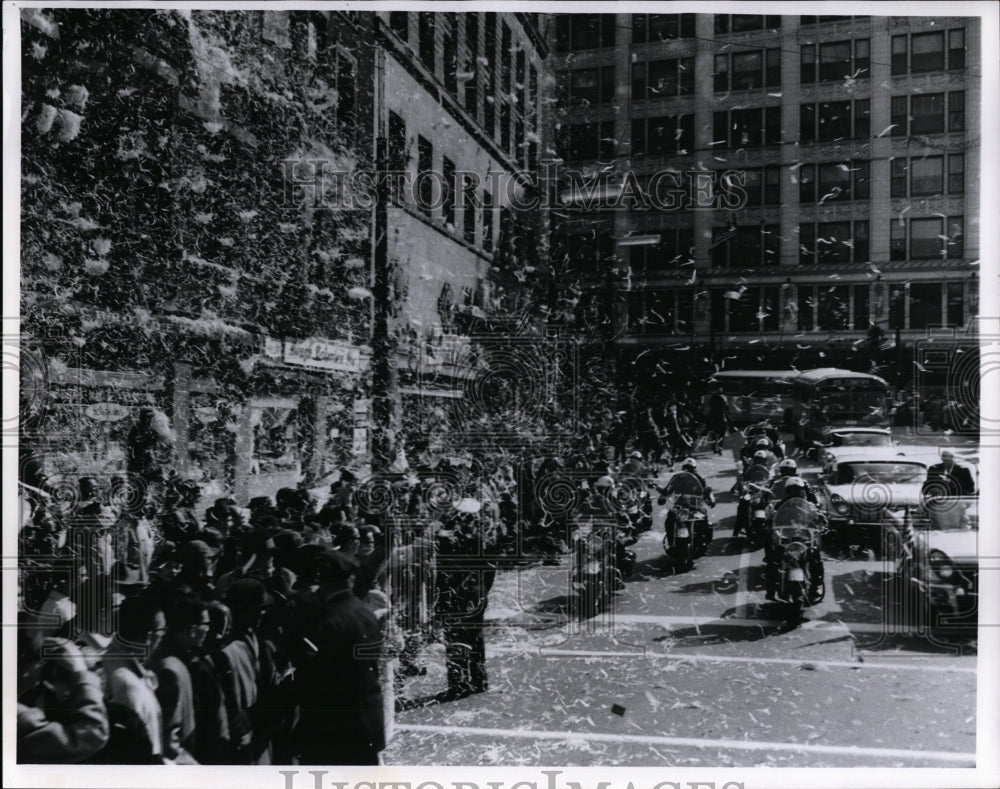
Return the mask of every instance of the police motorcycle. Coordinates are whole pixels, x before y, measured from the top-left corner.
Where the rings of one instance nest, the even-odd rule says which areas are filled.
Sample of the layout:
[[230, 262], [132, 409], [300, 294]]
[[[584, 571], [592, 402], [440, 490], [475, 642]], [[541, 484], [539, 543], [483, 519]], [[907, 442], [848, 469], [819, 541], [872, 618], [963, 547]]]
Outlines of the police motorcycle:
[[765, 547], [767, 599], [783, 603], [787, 608], [790, 621], [799, 621], [805, 609], [822, 601], [825, 595], [825, 574], [821, 551], [821, 539], [825, 526], [825, 518], [817, 507], [802, 497], [805, 485], [800, 478], [792, 477], [786, 484], [787, 498], [774, 509]]
[[686, 571], [692, 568], [696, 559], [704, 555], [713, 537], [713, 526], [708, 517], [708, 507], [714, 505], [714, 500], [699, 476], [693, 473], [693, 466], [685, 460], [684, 470], [674, 475], [660, 492], [659, 505], [667, 504], [668, 510], [664, 526], [665, 535], [663, 541], [664, 550], [676, 569]]
[[771, 477], [771, 472], [768, 466], [755, 462], [744, 473], [741, 481], [740, 496], [737, 507], [736, 522], [734, 526], [733, 537], [744, 534], [751, 547], [755, 549], [763, 545], [769, 516], [770, 489], [768, 484]]
[[573, 603], [576, 615], [580, 620], [598, 616], [609, 607], [613, 591], [618, 589], [621, 582], [614, 560], [615, 548], [611, 533], [613, 528], [610, 524], [588, 519], [579, 523], [573, 535], [574, 570], [572, 580], [574, 590]]
[[[623, 588], [623, 579], [633, 574], [636, 562], [636, 552], [627, 549], [638, 542], [638, 534], [652, 528], [652, 506], [650, 501], [648, 507], [649, 524], [644, 523], [645, 509], [641, 497], [643, 493], [648, 502], [648, 494], [641, 479], [633, 478], [625, 478], [617, 483], [607, 475], [599, 478], [594, 484], [595, 492], [601, 496], [614, 516], [614, 528], [611, 536], [614, 542], [614, 558], [617, 581], [616, 585], [619, 589]], [[637, 485], [641, 487], [641, 491], [637, 492]]]
[[623, 520], [632, 531], [634, 536], [651, 530], [653, 526], [653, 509], [652, 500], [649, 494], [648, 481], [637, 475], [624, 474], [620, 475], [614, 492]]
[[757, 451], [765, 451], [773, 454], [775, 463], [785, 457], [785, 447], [780, 432], [767, 421], [746, 427], [743, 432], [745, 442], [740, 454], [745, 471], [754, 462], [753, 457]]

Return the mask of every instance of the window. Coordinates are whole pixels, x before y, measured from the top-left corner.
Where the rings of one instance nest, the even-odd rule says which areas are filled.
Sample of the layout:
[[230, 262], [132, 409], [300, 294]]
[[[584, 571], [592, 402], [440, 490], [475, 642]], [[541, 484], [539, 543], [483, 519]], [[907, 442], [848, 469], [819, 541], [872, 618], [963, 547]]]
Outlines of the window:
[[941, 194], [943, 190], [943, 156], [933, 156], [920, 159], [911, 159], [909, 164], [910, 176], [910, 194], [914, 196], [923, 196]]
[[964, 217], [948, 217], [946, 248], [947, 257], [951, 259], [960, 259], [964, 257]]
[[409, 14], [406, 12], [390, 12], [390, 28], [394, 34], [404, 41], [408, 40]]
[[891, 136], [896, 137], [907, 137], [908, 129], [907, 97], [903, 96], [893, 96], [891, 100], [890, 110], [891, 114]]
[[964, 298], [964, 283], [960, 282], [950, 282], [946, 284], [946, 323], [951, 326], [955, 327], [964, 325], [965, 321]]
[[818, 328], [822, 331], [834, 331], [847, 329], [850, 325], [850, 287], [842, 285], [828, 287], [824, 286], [818, 286]]
[[828, 202], [843, 200], [850, 200], [852, 193], [852, 172], [850, 166], [844, 163], [836, 164], [822, 164], [818, 166], [819, 176], [818, 183], [821, 202]]
[[465, 70], [466, 74], [464, 103], [467, 112], [476, 117], [478, 110], [478, 102], [477, 81], [479, 70], [478, 58], [479, 50], [479, 14], [469, 13], [465, 15], [466, 25], [466, 30], [465, 34], [466, 42], [467, 58]]
[[390, 110], [388, 120], [388, 137], [387, 142], [388, 170], [398, 172], [407, 170], [409, 162], [406, 144], [406, 125], [402, 117]]
[[801, 264], [829, 263], [866, 262], [869, 257], [869, 223], [865, 221], [839, 221], [814, 224], [810, 223], [801, 224], [799, 234], [800, 254], [799, 258]]
[[826, 142], [852, 138], [867, 139], [870, 135], [870, 100], [859, 100], [854, 102], [847, 101], [800, 105], [800, 142], [806, 143], [819, 141]]
[[927, 218], [925, 219], [913, 219], [909, 221], [910, 229], [910, 259], [932, 259], [941, 258], [943, 226], [942, 220], [937, 218]]
[[690, 114], [678, 117], [663, 117], [634, 119], [632, 123], [632, 155], [656, 154], [669, 155], [686, 152], [693, 144], [693, 129], [694, 116]]
[[759, 30], [766, 28], [776, 29], [781, 27], [781, 17], [776, 15], [722, 15], [716, 14], [714, 20], [714, 32], [718, 34], [731, 32], [735, 33]]
[[766, 167], [762, 169], [749, 169], [743, 170], [744, 182], [742, 188], [747, 195], [747, 205], [752, 206], [767, 204], [773, 205], [780, 203], [780, 169], [778, 165]]
[[797, 289], [797, 329], [801, 331], [812, 331], [815, 327], [815, 309], [816, 305], [815, 288], [812, 286], [804, 286], [800, 285]]
[[870, 123], [870, 101], [866, 99], [864, 100], [856, 100], [854, 103], [854, 139], [866, 139], [871, 136]]
[[572, 161], [578, 160], [603, 159], [612, 158], [614, 154], [613, 122], [606, 121], [599, 123], [577, 124], [566, 127], [566, 131], [561, 137], [565, 145], [560, 146], [560, 157]]
[[493, 250], [493, 240], [494, 208], [492, 202], [492, 196], [490, 192], [484, 190], [483, 197], [482, 217], [483, 233], [483, 249], [488, 252]]
[[500, 63], [501, 85], [501, 90], [505, 93], [509, 94], [511, 90], [511, 66], [510, 57], [512, 57], [511, 42], [511, 31], [509, 27], [506, 23], [501, 23], [501, 50], [499, 54]]
[[652, 43], [677, 38], [692, 38], [695, 34], [695, 14], [670, 15], [664, 14], [632, 14], [632, 21], [633, 26], [632, 35], [633, 43], [641, 44], [648, 42]]
[[911, 47], [910, 58], [910, 73], [919, 73], [944, 70], [945, 64], [944, 32], [932, 32], [911, 35], [910, 43]]
[[335, 85], [337, 92], [337, 122], [341, 129], [344, 136], [349, 139], [353, 138], [353, 132], [356, 120], [355, 112], [356, 108], [356, 78], [354, 60], [342, 50], [337, 48], [335, 58], [336, 68]]
[[568, 99], [570, 103], [600, 103], [613, 101], [614, 95], [614, 67], [608, 67], [580, 69], [569, 72]]
[[951, 132], [965, 130], [965, 92], [953, 92], [948, 94], [948, 103], [949, 115], [948, 130]]
[[455, 178], [456, 175], [454, 163], [446, 157], [442, 158], [442, 178], [443, 182], [442, 187], [443, 192], [442, 197], [442, 216], [446, 224], [450, 226], [455, 224], [456, 189]]
[[892, 37], [891, 44], [891, 74], [896, 75], [906, 74], [908, 67], [908, 60], [907, 35], [898, 35]]
[[906, 158], [895, 158], [891, 160], [890, 173], [890, 193], [891, 197], [907, 197], [907, 178], [908, 164]]
[[851, 114], [851, 102], [847, 101], [840, 102], [824, 102], [819, 104], [818, 113], [818, 125], [817, 140], [822, 141], [835, 141], [850, 138], [852, 133]]
[[965, 38], [965, 33], [964, 29], [955, 29], [948, 32], [949, 39], [948, 48], [948, 69], [953, 70], [964, 69], [966, 61]]
[[[470, 244], [475, 244], [476, 216], [476, 210], [475, 201], [469, 191], [463, 191], [463, 198], [464, 202], [463, 209], [463, 237], [466, 242]], [[465, 175], [463, 178], [463, 188], [469, 185], [471, 176]]]
[[909, 289], [910, 329], [925, 329], [935, 326], [940, 326], [942, 322], [942, 286], [940, 282], [920, 283], [912, 282]]
[[964, 191], [964, 154], [953, 154], [948, 156], [948, 179], [947, 190], [949, 194], [962, 194]]
[[890, 224], [890, 261], [902, 261], [906, 260], [906, 246], [905, 221], [893, 219]]
[[433, 203], [433, 178], [432, 174], [433, 162], [433, 147], [430, 141], [418, 135], [417, 145], [418, 153], [418, 192], [420, 203], [419, 208], [426, 213], [430, 213]]
[[666, 60], [634, 63], [632, 69], [632, 95], [634, 100], [652, 99], [692, 94], [694, 90], [694, 58], [682, 58]]
[[556, 51], [561, 52], [578, 51], [613, 46], [615, 33], [615, 18], [613, 14], [557, 14], [556, 19]]
[[821, 43], [819, 50], [819, 81], [835, 81], [843, 79], [851, 74], [851, 41]]
[[502, 101], [500, 108], [500, 146], [505, 152], [509, 152], [511, 141], [511, 127], [510, 129], [511, 117], [510, 106], [506, 101]]
[[770, 49], [715, 55], [714, 90], [719, 91], [754, 89], [764, 87], [780, 87], [780, 50]]
[[911, 117], [910, 134], [930, 134], [943, 133], [945, 129], [944, 112], [944, 104], [945, 94], [939, 92], [938, 94], [918, 95], [911, 96]]
[[437, 50], [435, 43], [435, 20], [436, 14], [428, 12], [419, 12], [419, 19], [418, 29], [419, 41], [419, 55], [420, 59], [426, 68], [433, 72], [435, 69], [435, 54]]
[[495, 78], [493, 66], [496, 56], [496, 12], [487, 12], [485, 16], [485, 38], [484, 47], [485, 57], [482, 66], [484, 85], [483, 89], [484, 101], [484, 126], [490, 137], [495, 137]]
[[853, 303], [853, 328], [857, 331], [867, 331], [871, 324], [870, 313], [870, 286], [866, 285], [852, 285]]
[[778, 226], [760, 224], [739, 227], [731, 226], [714, 228], [711, 255], [713, 268], [756, 268], [777, 266], [779, 251]]
[[443, 62], [443, 76], [445, 89], [452, 94], [458, 96], [458, 65], [457, 58], [458, 54], [457, 39], [457, 13], [450, 12], [443, 14], [444, 25], [442, 42]]
[[718, 143], [727, 143], [734, 147], [754, 147], [762, 145], [780, 144], [780, 106], [758, 108], [715, 113], [713, 117], [713, 140]]

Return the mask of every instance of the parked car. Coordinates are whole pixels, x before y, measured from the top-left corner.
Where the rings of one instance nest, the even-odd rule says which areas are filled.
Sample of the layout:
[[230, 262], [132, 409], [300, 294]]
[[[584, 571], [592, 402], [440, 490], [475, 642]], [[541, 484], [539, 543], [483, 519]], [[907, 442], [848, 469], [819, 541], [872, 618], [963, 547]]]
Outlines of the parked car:
[[894, 577], [895, 603], [903, 622], [927, 630], [965, 630], [977, 626], [979, 561], [978, 556], [978, 497], [933, 497], [912, 508], [890, 514], [886, 528], [887, 537], [897, 543], [899, 559]]

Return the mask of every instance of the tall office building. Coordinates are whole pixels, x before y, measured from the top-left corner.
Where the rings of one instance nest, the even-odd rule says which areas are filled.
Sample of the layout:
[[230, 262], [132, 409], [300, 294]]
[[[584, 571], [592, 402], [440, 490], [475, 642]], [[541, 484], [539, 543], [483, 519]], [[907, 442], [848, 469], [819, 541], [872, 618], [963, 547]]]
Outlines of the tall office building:
[[606, 171], [622, 199], [593, 211], [570, 205], [553, 231], [553, 245], [588, 280], [591, 299], [615, 343], [635, 351], [685, 345], [733, 353], [763, 342], [781, 357], [807, 346], [829, 350], [828, 362], [847, 361], [870, 333], [907, 344], [936, 327], [965, 327], [978, 310], [980, 103], [980, 24], [974, 17], [783, 16], [699, 14], [556, 15], [552, 42], [557, 94], [557, 151], [565, 170], [581, 170], [580, 184]]

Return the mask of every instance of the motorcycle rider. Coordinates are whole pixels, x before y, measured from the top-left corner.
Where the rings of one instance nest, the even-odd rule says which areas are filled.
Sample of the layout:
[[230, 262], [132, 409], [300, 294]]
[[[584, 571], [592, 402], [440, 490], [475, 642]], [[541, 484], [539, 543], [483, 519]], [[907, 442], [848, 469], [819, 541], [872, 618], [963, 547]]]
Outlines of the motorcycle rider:
[[[789, 476], [786, 480], [783, 487], [783, 497], [776, 510], [786, 503], [794, 499], [800, 499], [807, 525], [813, 526], [825, 524], [825, 517], [817, 505], [807, 498], [807, 483], [799, 476]], [[766, 588], [766, 600], [773, 602], [776, 598], [776, 593], [780, 580], [780, 552], [775, 550], [779, 541], [776, 534], [772, 531], [768, 539], [768, 549], [765, 553], [766, 568], [765, 572]]]
[[[687, 475], [693, 476], [700, 482], [704, 502], [710, 507], [714, 507], [716, 503], [713, 491], [706, 481], [697, 471], [697, 463], [694, 459], [689, 457], [683, 461], [680, 472], [671, 477], [665, 486], [658, 488], [659, 495], [658, 504], [662, 506], [666, 503], [667, 497], [678, 490], [683, 490], [680, 481]], [[673, 544], [673, 537], [676, 520], [676, 515], [672, 507], [668, 512], [665, 523], [665, 530], [669, 538], [670, 543]]]
[[[801, 479], [798, 475], [798, 470], [796, 460], [789, 458], [785, 458], [779, 462], [777, 467], [778, 475], [770, 482], [770, 493], [772, 500], [781, 501], [785, 499], [785, 489], [790, 479]], [[803, 480], [805, 498], [813, 504], [819, 504], [812, 486]]]

